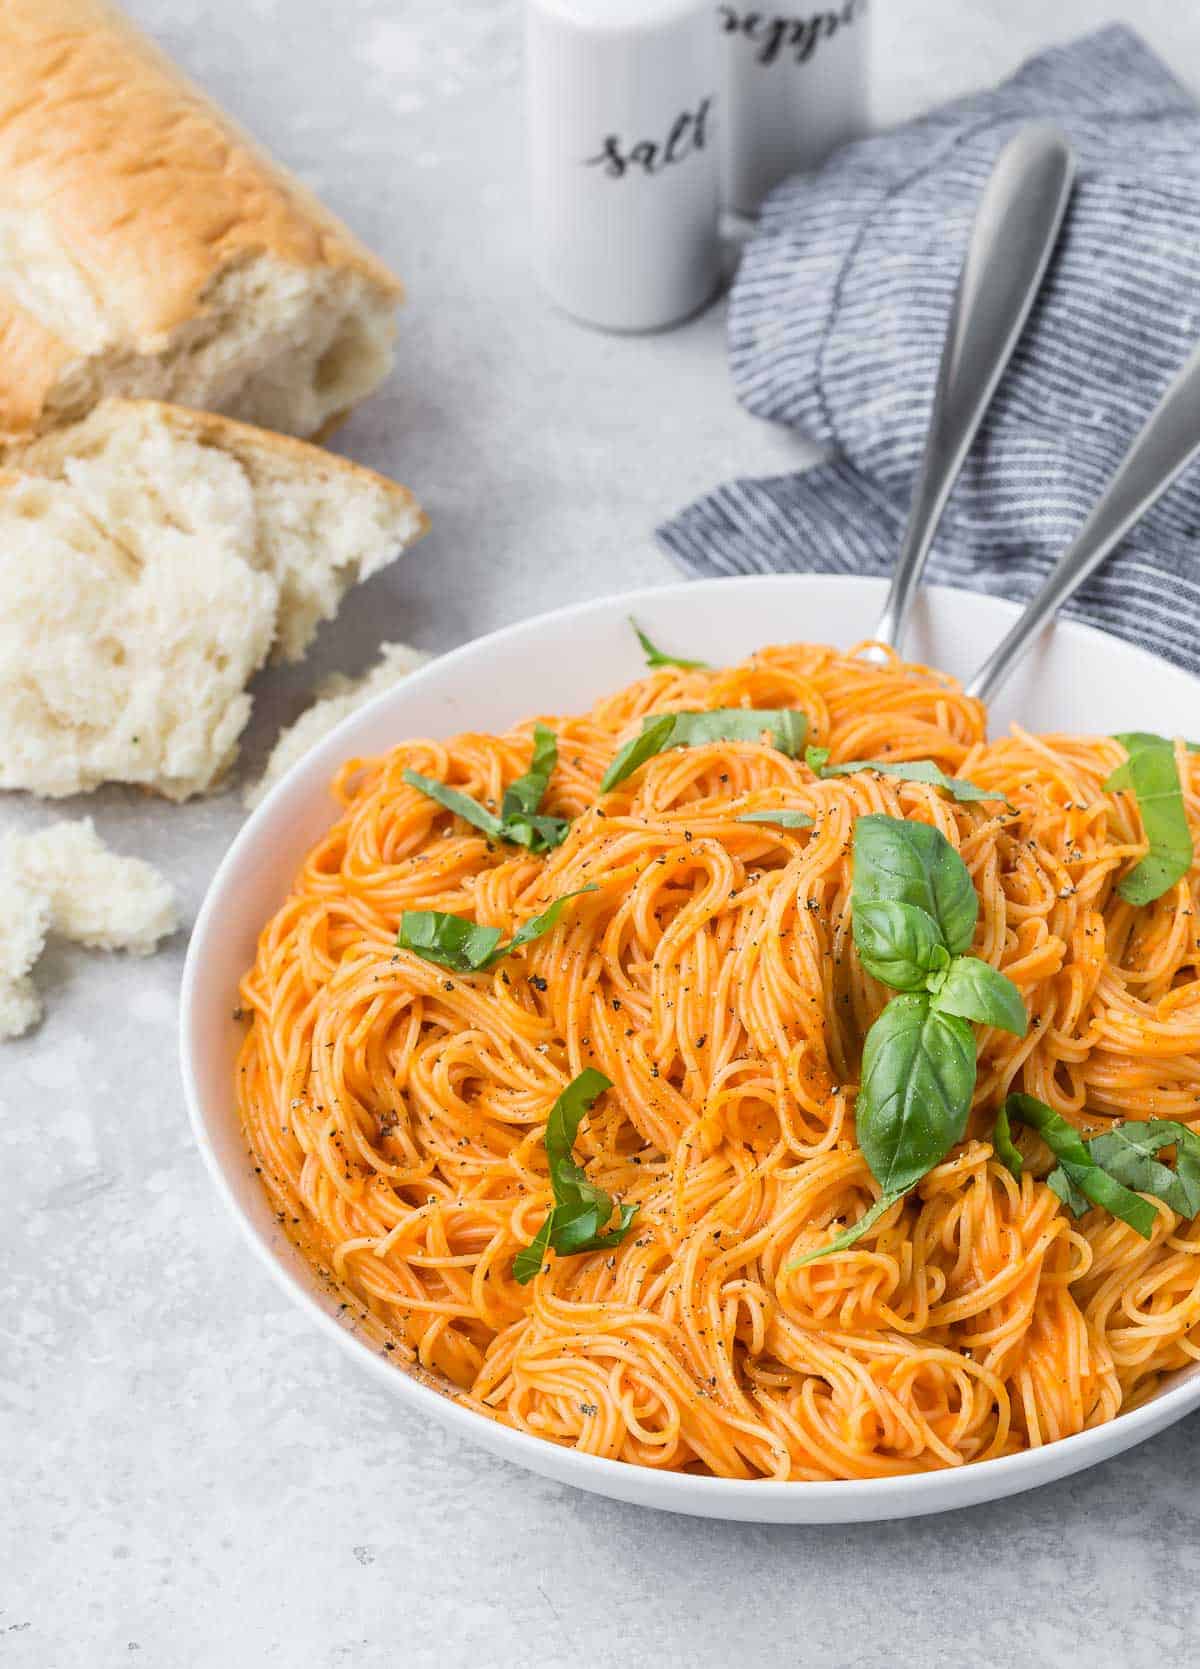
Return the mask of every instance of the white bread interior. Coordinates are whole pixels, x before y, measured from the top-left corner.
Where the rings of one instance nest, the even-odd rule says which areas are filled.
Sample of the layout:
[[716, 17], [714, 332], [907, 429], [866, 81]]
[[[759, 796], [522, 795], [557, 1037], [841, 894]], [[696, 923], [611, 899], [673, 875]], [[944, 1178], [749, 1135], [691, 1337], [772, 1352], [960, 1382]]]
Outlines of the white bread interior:
[[28, 834], [11, 834], [6, 839], [0, 864], [9, 875], [16, 874], [28, 894], [47, 899], [49, 908], [48, 932], [88, 948], [147, 956], [157, 948], [160, 940], [174, 932], [179, 918], [174, 889], [152, 865], [137, 857], [118, 855], [100, 839], [90, 818], [60, 821]]
[[401, 643], [383, 643], [378, 663], [366, 674], [356, 680], [336, 673], [317, 685], [314, 702], [289, 726], [280, 733], [261, 777], [244, 790], [243, 799], [248, 809], [254, 809], [292, 766], [347, 716], [387, 689], [400, 682], [430, 658], [419, 651]]
[[[199, 311], [153, 347], [129, 340], [118, 320], [95, 318], [93, 329], [80, 329], [83, 312], [62, 308], [62, 340], [74, 350], [62, 356], [35, 426], [39, 432], [79, 420], [105, 395], [151, 398], [225, 413], [246, 422], [298, 436], [318, 435], [383, 381], [391, 368], [394, 302], [374, 289], [360, 274], [291, 268], [266, 255], [220, 273], [198, 298]], [[51, 311], [48, 299], [75, 287], [71, 264], [47, 262], [33, 275], [0, 218], [0, 290], [30, 293], [43, 320]], [[19, 426], [8, 438], [22, 438]]]
[[0, 1040], [22, 1035], [42, 1016], [42, 1001], [30, 976], [50, 933], [91, 948], [148, 955], [177, 927], [178, 913], [174, 891], [158, 871], [141, 859], [116, 855], [98, 836], [90, 819], [60, 822], [26, 835], [10, 834], [0, 844]]
[[17, 442], [82, 416], [105, 394], [151, 397], [220, 411], [291, 434], [314, 435], [379, 384], [390, 368], [394, 310], [402, 294], [398, 280], [300, 182], [277, 165], [106, 0], [5, 0], [0, 9], [0, 441]]
[[46, 895], [30, 892], [14, 869], [0, 862], [0, 1039], [5, 1040], [20, 1036], [34, 1025], [42, 1015], [42, 1002], [30, 975], [43, 950], [50, 923], [50, 902]]
[[105, 401], [82, 423], [23, 448], [0, 481], [0, 786], [60, 797], [112, 781], [141, 784], [178, 801], [213, 788], [232, 761], [252, 704], [245, 685], [272, 651], [295, 660], [350, 585], [376, 571], [424, 531], [426, 520], [407, 489], [312, 446], [214, 416], [148, 402]]

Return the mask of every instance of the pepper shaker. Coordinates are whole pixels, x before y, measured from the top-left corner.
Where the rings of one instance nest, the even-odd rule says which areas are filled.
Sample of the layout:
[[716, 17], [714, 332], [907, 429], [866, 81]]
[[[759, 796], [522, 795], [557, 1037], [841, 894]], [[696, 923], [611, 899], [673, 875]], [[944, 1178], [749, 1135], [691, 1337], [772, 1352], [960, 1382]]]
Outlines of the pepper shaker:
[[720, 277], [717, 78], [720, 46], [710, 0], [526, 0], [526, 91], [534, 263], [541, 286], [558, 306], [585, 322], [614, 331], [654, 330], [681, 321], [714, 296]]
[[838, 145], [864, 131], [867, 123], [868, 0], [834, 0], [823, 9], [793, 13], [763, 9], [737, 1], [717, 6], [723, 72], [722, 205], [747, 215], [755, 214], [768, 190], [792, 172], [815, 167]]

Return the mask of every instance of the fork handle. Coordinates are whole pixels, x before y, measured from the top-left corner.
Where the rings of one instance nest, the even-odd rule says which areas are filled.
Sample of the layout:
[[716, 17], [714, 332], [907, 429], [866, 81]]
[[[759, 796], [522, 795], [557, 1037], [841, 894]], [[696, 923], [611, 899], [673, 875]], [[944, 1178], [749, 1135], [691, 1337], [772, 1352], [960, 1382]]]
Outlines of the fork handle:
[[1031, 123], [1022, 128], [1000, 152], [979, 202], [943, 346], [926, 445], [887, 602], [874, 638], [899, 650], [930, 545], [952, 487], [1029, 314], [1058, 235], [1075, 174], [1075, 158], [1066, 138], [1049, 123]]
[[1025, 657], [1036, 637], [1060, 607], [1100, 565], [1130, 529], [1178, 477], [1200, 451], [1200, 350], [1197, 346], [1135, 438], [1100, 500], [1014, 626], [968, 684], [967, 693], [987, 702], [1016, 665]]

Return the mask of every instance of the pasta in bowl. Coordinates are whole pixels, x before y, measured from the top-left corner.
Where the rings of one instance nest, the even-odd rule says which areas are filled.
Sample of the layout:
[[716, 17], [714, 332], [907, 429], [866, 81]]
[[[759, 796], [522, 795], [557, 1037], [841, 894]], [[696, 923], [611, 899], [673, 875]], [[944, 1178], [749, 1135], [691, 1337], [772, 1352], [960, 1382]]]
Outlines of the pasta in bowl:
[[[241, 983], [237, 1095], [243, 1138], [292, 1258], [378, 1364], [407, 1366], [499, 1444], [559, 1454], [573, 1482], [643, 1472], [656, 1504], [717, 1511], [723, 1485], [763, 1504], [732, 1516], [855, 1517], [923, 1509], [915, 1486], [979, 1479], [962, 1498], [1003, 1492], [1005, 1475], [1159, 1410], [1161, 1383], [1191, 1362], [1200, 1298], [1189, 1185], [1200, 1039], [1190, 876], [1146, 867], [1168, 849], [1154, 839], [1161, 774], [1174, 772], [1184, 822], [1194, 827], [1200, 763], [1169, 739], [1146, 758], [1133, 737], [1017, 729], [988, 741], [985, 713], [943, 673], [808, 643], [763, 649], [711, 670], [675, 615], [656, 611], [652, 665], [587, 706], [542, 708], [540, 719], [353, 752], [335, 776], [336, 819], [312, 842]], [[630, 632], [614, 605], [597, 605], [611, 634]]]

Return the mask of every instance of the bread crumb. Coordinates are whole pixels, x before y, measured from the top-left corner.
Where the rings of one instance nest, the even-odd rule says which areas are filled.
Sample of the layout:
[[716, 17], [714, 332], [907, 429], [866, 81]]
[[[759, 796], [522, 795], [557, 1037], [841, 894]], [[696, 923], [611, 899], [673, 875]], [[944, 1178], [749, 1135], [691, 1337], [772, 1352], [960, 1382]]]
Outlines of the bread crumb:
[[0, 862], [0, 1039], [16, 1038], [29, 1030], [42, 1016], [42, 1002], [29, 976], [43, 950], [51, 917], [50, 901], [45, 895], [29, 892], [17, 875]]
[[174, 891], [162, 875], [142, 859], [118, 855], [103, 843], [89, 818], [78, 821], [62, 821], [28, 835], [10, 834], [0, 842], [0, 1039], [21, 1036], [42, 1016], [42, 1003], [30, 976], [50, 934], [93, 949], [126, 951], [147, 956], [177, 927], [178, 913]]
[[368, 673], [355, 680], [337, 673], [317, 686], [314, 702], [293, 724], [280, 733], [261, 777], [244, 790], [243, 798], [247, 808], [254, 809], [290, 768], [347, 716], [427, 662], [429, 657], [406, 645], [386, 642], [381, 647], [380, 661]]

